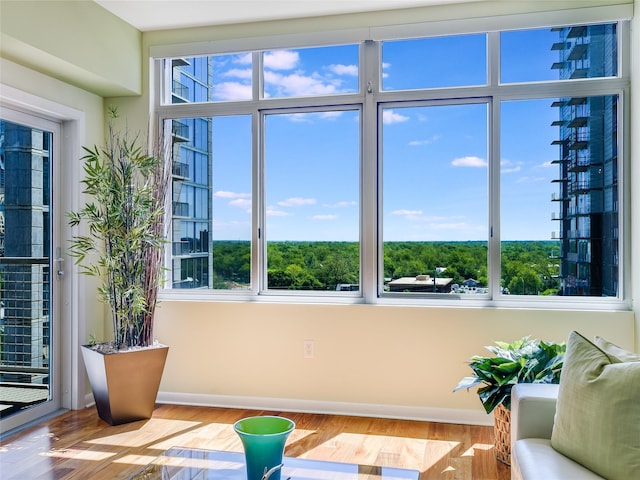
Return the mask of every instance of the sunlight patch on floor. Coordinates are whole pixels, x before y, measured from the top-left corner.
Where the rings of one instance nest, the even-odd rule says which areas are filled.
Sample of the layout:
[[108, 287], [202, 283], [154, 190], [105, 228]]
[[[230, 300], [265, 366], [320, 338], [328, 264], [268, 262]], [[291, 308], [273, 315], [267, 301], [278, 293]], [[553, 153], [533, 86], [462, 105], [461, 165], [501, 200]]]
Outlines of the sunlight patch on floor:
[[136, 447], [144, 446], [168, 437], [172, 437], [182, 431], [190, 430], [201, 424], [201, 422], [196, 422], [176, 420], [156, 419], [150, 419], [138, 428], [132, 429], [131, 424], [121, 426], [113, 427], [115, 429], [121, 428], [125, 431], [111, 435], [98, 437], [87, 441], [87, 443], [105, 445]]
[[78, 460], [93, 461], [102, 461], [118, 454], [117, 453], [92, 450], [87, 450], [68, 448], [58, 450], [54, 449], [40, 454], [49, 457], [61, 458]]
[[[345, 450], [350, 450], [354, 463], [370, 465], [376, 465], [383, 458], [386, 466], [417, 470], [424, 470], [430, 468], [457, 448], [460, 442], [434, 440], [393, 436], [347, 433], [341, 433], [302, 454], [300, 458], [331, 460], [334, 454], [344, 457]], [[379, 446], [383, 442], [386, 446], [381, 452]], [[424, 455], [425, 450], [430, 454]], [[370, 452], [379, 452], [374, 454]]]
[[475, 454], [475, 450], [492, 450], [495, 446], [490, 444], [476, 443], [471, 446], [468, 450], [464, 452], [461, 456], [472, 456]]

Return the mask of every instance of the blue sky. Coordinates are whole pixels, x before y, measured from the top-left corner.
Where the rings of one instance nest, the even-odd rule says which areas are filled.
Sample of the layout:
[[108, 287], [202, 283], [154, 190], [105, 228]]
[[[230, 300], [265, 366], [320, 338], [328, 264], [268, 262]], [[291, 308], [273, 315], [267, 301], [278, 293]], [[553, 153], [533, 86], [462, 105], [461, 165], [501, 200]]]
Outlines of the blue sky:
[[[394, 105], [383, 108], [383, 220], [385, 241], [416, 240], [488, 240], [488, 103], [464, 105], [405, 107]], [[358, 110], [268, 115], [265, 124], [267, 235], [269, 240], [358, 240], [359, 227], [359, 114]], [[558, 156], [558, 147], [549, 145], [560, 132], [549, 124], [559, 115], [551, 99], [506, 102], [502, 107], [501, 154], [501, 207], [503, 240], [549, 240], [556, 225], [551, 220], [551, 212], [558, 207], [550, 198], [559, 188], [550, 181], [558, 176], [558, 167], [549, 163]], [[383, 90], [482, 84], [486, 81], [484, 35], [472, 35], [413, 41], [389, 42], [383, 49]], [[251, 121], [247, 117], [218, 117], [214, 119], [214, 239], [250, 239], [250, 197]], [[268, 97], [308, 96], [357, 91], [358, 54], [356, 45], [310, 49], [284, 50], [265, 53], [265, 92]], [[545, 80], [557, 75], [550, 67], [558, 55], [550, 49], [558, 36], [547, 29], [530, 32], [509, 32], [503, 38], [503, 81]], [[250, 98], [251, 92], [251, 55], [221, 56], [214, 72], [216, 97], [221, 100]]]

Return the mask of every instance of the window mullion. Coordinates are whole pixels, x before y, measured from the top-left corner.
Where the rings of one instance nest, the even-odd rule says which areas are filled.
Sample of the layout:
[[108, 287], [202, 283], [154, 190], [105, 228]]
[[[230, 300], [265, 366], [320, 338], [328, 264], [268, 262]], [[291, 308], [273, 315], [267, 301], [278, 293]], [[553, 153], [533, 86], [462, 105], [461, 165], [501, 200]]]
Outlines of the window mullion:
[[[500, 102], [495, 100], [495, 96], [491, 96], [488, 112], [488, 145], [489, 165], [488, 176], [489, 208], [488, 224], [489, 232], [487, 259], [489, 296], [494, 299], [501, 293], [501, 281], [500, 220]], [[487, 37], [487, 77], [489, 86], [496, 91], [500, 83], [500, 32], [488, 32]]]
[[488, 123], [489, 145], [489, 174], [488, 178], [489, 184], [489, 228], [488, 251], [488, 265], [489, 291], [491, 298], [495, 299], [501, 294], [501, 276], [500, 209], [500, 161], [501, 157], [500, 148], [500, 102], [494, 97], [490, 103]]
[[378, 205], [380, 200], [378, 193], [381, 191], [378, 182], [379, 161], [377, 144], [378, 140], [377, 103], [380, 86], [381, 59], [380, 42], [369, 41], [362, 43], [361, 52], [361, 81], [360, 88], [364, 98], [362, 120], [361, 175], [361, 223], [360, 227], [361, 247], [361, 291], [366, 303], [373, 303], [378, 295], [379, 278], [381, 274], [379, 258], [381, 249], [381, 240], [378, 236], [380, 217]]

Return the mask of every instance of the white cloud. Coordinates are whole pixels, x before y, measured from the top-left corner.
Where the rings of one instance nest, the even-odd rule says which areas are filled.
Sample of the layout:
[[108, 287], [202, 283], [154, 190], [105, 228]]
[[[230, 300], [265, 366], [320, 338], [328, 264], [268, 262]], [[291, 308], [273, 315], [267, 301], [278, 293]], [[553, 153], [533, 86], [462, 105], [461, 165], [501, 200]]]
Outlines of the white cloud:
[[313, 112], [307, 113], [287, 114], [283, 114], [282, 116], [293, 122], [304, 123], [313, 123], [315, 119], [324, 120], [334, 120], [342, 116], [343, 112], [341, 111], [329, 111], [327, 112]]
[[501, 173], [503, 174], [519, 172], [521, 169], [521, 167], [519, 166], [513, 166], [515, 167], [505, 168], [501, 168]]
[[409, 120], [409, 117], [402, 115], [397, 113], [392, 110], [388, 109], [383, 111], [383, 123], [387, 125], [397, 123], [401, 123]]
[[240, 193], [220, 190], [216, 192], [212, 195], [216, 198], [228, 198], [232, 199], [241, 198], [250, 198], [251, 194], [249, 193]]
[[423, 212], [420, 210], [413, 210], [399, 209], [401, 210], [396, 210], [392, 212], [391, 211], [392, 215], [405, 216], [413, 216], [422, 215]]
[[338, 75], [358, 76], [358, 65], [351, 65], [333, 64], [329, 65], [328, 69], [332, 72]]
[[502, 159], [501, 162], [501, 173], [505, 174], [510, 173], [514, 173], [520, 171], [523, 164], [523, 162], [514, 162], [508, 159]]
[[341, 111], [331, 111], [327, 112], [318, 112], [316, 115], [321, 119], [333, 120], [339, 118], [344, 113]]
[[356, 206], [358, 202], [354, 201], [341, 201], [331, 204], [324, 204], [323, 206], [330, 208], [340, 208], [352, 206]]
[[245, 79], [251, 79], [252, 77], [252, 71], [250, 68], [242, 69], [236, 68], [238, 69], [231, 69], [223, 73], [223, 76], [227, 77], [231, 77]]
[[316, 204], [316, 199], [311, 198], [293, 197], [286, 200], [276, 203], [280, 206], [285, 207], [294, 207], [308, 205], [312, 205]]
[[235, 199], [230, 201], [228, 205], [231, 206], [246, 209], [250, 209], [252, 205], [252, 204], [251, 200], [242, 198], [237, 198]]
[[451, 164], [456, 167], [486, 167], [487, 165], [486, 160], [479, 157], [473, 156], [465, 156], [467, 157], [462, 157], [454, 159]]
[[337, 215], [327, 214], [321, 214], [319, 215], [315, 215], [309, 218], [316, 220], [335, 220], [337, 217]]
[[299, 73], [295, 73], [288, 75], [283, 75], [275, 72], [265, 71], [264, 76], [265, 83], [269, 86], [278, 90], [278, 95], [287, 96], [298, 96], [323, 95], [336, 93], [340, 81], [327, 82], [317, 77], [304, 75]]
[[391, 63], [385, 62], [382, 63], [382, 68], [385, 69], [389, 68], [391, 67]]
[[538, 165], [538, 168], [548, 168], [552, 167], [557, 168], [557, 166], [550, 161], [546, 161], [548, 162], [543, 162], [542, 164]]
[[277, 50], [279, 51], [266, 52], [263, 57], [264, 66], [266, 69], [279, 70], [290, 70], [296, 67], [299, 62], [299, 55], [297, 51], [283, 50]]
[[248, 99], [252, 98], [252, 89], [251, 85], [245, 85], [238, 82], [226, 82], [214, 85], [214, 97], [223, 100], [233, 100]]
[[428, 145], [433, 143], [441, 138], [440, 135], [435, 135], [428, 139], [420, 140], [416, 140], [410, 141], [408, 145], [411, 146], [417, 146]]
[[276, 208], [269, 206], [268, 206], [266, 210], [266, 215], [272, 217], [281, 217], [288, 216], [291, 215], [287, 212], [281, 210], [277, 210]]
[[242, 54], [236, 55], [233, 58], [233, 63], [245, 65], [251, 65], [252, 63], [252, 53], [246, 53]]

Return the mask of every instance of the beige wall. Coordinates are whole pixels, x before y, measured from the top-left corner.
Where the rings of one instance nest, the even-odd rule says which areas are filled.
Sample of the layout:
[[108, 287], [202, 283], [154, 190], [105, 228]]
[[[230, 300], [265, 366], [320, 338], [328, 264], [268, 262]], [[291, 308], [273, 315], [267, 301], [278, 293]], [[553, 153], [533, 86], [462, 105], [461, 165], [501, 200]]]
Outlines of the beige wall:
[[[410, 307], [394, 306], [165, 301], [158, 312], [157, 338], [171, 347], [161, 390], [161, 399], [222, 403], [243, 400], [254, 404], [299, 405], [324, 410], [356, 410], [408, 416], [415, 412], [426, 417], [447, 411], [442, 417], [463, 419], [468, 411], [483, 413], [476, 395], [467, 392], [451, 393], [459, 378], [470, 373], [464, 362], [495, 340], [511, 340], [526, 335], [547, 340], [562, 341], [573, 328], [590, 337], [599, 334], [626, 348], [639, 350], [640, 284], [640, 261], [636, 255], [630, 259], [634, 312], [562, 311], [518, 309]], [[306, 20], [138, 34], [117, 23], [113, 31], [124, 31], [124, 43], [113, 48], [108, 43], [111, 33], [98, 28], [98, 40], [87, 49], [66, 32], [56, 37], [56, 24], [86, 33], [86, 26], [70, 25], [64, 12], [76, 15], [76, 2], [57, 3], [62, 11], [31, 26], [23, 8], [13, 6], [11, 22], [7, 18], [4, 0], [2, 4], [2, 53], [0, 81], [85, 111], [88, 126], [82, 144], [100, 143], [104, 126], [104, 104], [116, 103], [134, 128], [146, 129], [149, 108], [147, 56], [149, 49], [161, 45], [228, 38], [304, 32], [311, 29], [348, 28], [459, 17], [473, 13], [479, 16], [514, 13], [547, 5], [551, 2], [483, 2], [485, 6], [445, 7]], [[95, 303], [93, 286], [82, 279], [76, 301], [84, 313], [82, 331], [102, 336], [105, 324], [98, 319], [104, 311]], [[640, 133], [636, 124], [633, 136], [630, 192], [640, 191], [639, 145]], [[640, 199], [631, 195], [633, 239], [640, 238]], [[59, 70], [63, 62], [74, 63], [82, 72], [69, 80]], [[315, 340], [315, 359], [303, 359], [303, 340]], [[633, 44], [636, 54], [640, 51], [639, 22], [634, 20]], [[558, 9], [593, 3], [584, 1], [552, 2]], [[100, 20], [88, 24], [89, 28], [114, 18], [94, 11]], [[636, 61], [633, 89], [640, 92], [640, 77]], [[142, 95], [130, 96], [139, 81], [143, 84]], [[640, 101], [633, 99], [632, 115], [638, 116]], [[58, 60], [40, 65], [36, 60], [42, 56]], [[49, 29], [46, 39], [34, 29]], [[142, 67], [136, 79], [137, 64]], [[370, 408], [382, 404], [386, 409]]]
[[[633, 312], [589, 312], [536, 310], [417, 307], [354, 305], [350, 306], [216, 302], [183, 302], [165, 301], [158, 311], [157, 338], [171, 347], [161, 389], [165, 393], [176, 392], [217, 396], [264, 397], [364, 404], [380, 404], [438, 409], [481, 409], [476, 395], [465, 392], [451, 393], [459, 379], [471, 373], [464, 362], [473, 355], [487, 353], [482, 346], [493, 344], [493, 340], [513, 340], [526, 335], [551, 341], [564, 341], [573, 328], [588, 336], [602, 335], [627, 348], [632, 348], [634, 331]], [[303, 359], [303, 342], [308, 339], [315, 340], [315, 359]], [[224, 397], [211, 400], [225, 403]], [[438, 416], [438, 411], [425, 413]]]

